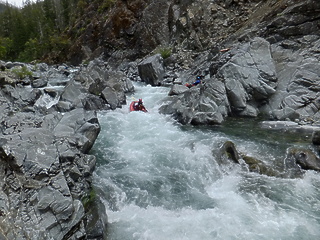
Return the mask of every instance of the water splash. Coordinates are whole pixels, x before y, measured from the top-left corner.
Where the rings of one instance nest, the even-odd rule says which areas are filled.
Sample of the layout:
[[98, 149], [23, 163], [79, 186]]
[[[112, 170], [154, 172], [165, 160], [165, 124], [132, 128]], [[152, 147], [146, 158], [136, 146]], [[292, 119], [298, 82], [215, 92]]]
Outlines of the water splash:
[[240, 135], [230, 133], [219, 128], [192, 128], [182, 126], [167, 116], [159, 114], [157, 110], [168, 92], [166, 88], [137, 85], [134, 98], [143, 98], [149, 113], [135, 112], [129, 113], [128, 105], [115, 111], [100, 113], [99, 117], [102, 128], [100, 135], [95, 144], [92, 153], [98, 157], [98, 164], [94, 179], [94, 184], [101, 194], [108, 210], [110, 239], [182, 240], [231, 239], [316, 239], [320, 234], [320, 177], [318, 173], [308, 172], [302, 179], [284, 179], [249, 173], [240, 166], [229, 165], [223, 172], [215, 160], [214, 150], [227, 140], [235, 141], [240, 151], [253, 155], [262, 155], [264, 160], [271, 164], [285, 154], [285, 149], [279, 148], [277, 153], [273, 152], [274, 143], [247, 138], [242, 139]]

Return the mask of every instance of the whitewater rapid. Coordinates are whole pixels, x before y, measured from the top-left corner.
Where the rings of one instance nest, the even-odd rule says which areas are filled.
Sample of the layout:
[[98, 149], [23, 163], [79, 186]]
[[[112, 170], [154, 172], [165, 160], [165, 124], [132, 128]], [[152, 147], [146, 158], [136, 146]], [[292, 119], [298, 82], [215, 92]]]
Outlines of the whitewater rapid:
[[[248, 172], [243, 166], [230, 164], [219, 166], [214, 158], [217, 150], [225, 141], [232, 140], [236, 145], [238, 150], [257, 158], [274, 167], [281, 166], [289, 144], [282, 144], [283, 139], [274, 140], [267, 132], [257, 137], [249, 124], [243, 126], [239, 123], [227, 128], [222, 127], [200, 128], [180, 125], [169, 116], [159, 114], [158, 110], [170, 89], [163, 87], [152, 87], [135, 83], [135, 94], [127, 97], [128, 104], [121, 109], [99, 113], [101, 132], [91, 152], [97, 156], [97, 166], [94, 176], [94, 187], [106, 206], [109, 224], [109, 240], [206, 240], [219, 239], [223, 240], [234, 239], [252, 240], [291, 239], [319, 239], [320, 233], [320, 173], [308, 171], [301, 179], [290, 179], [270, 177]], [[129, 112], [129, 101], [142, 98], [149, 113]]]

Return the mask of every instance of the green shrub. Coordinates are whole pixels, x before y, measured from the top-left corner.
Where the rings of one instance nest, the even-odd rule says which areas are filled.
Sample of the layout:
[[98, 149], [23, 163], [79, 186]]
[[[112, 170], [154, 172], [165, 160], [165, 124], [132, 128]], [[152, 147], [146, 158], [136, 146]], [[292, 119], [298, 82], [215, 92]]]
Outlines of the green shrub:
[[10, 52], [10, 50], [12, 47], [12, 40], [8, 38], [4, 38], [0, 37], [0, 59], [5, 60], [3, 59], [7, 59], [8, 52]]
[[25, 47], [23, 51], [19, 53], [18, 61], [25, 62], [30, 62], [38, 58], [42, 58], [41, 57], [43, 53], [43, 44], [42, 44], [36, 39], [30, 39], [25, 43]]
[[172, 51], [171, 47], [165, 46], [167, 47], [160, 47], [156, 49], [156, 53], [158, 53], [163, 57], [161, 58], [165, 59], [171, 56], [171, 51]]
[[92, 188], [90, 192], [82, 198], [82, 203], [85, 209], [88, 209], [89, 205], [90, 205], [95, 201], [96, 197], [96, 193], [94, 189]]
[[15, 68], [10, 71], [15, 74], [17, 78], [22, 79], [27, 78], [25, 77], [30, 77], [32, 76], [32, 72], [28, 70], [29, 69], [25, 66], [24, 66], [20, 68]]

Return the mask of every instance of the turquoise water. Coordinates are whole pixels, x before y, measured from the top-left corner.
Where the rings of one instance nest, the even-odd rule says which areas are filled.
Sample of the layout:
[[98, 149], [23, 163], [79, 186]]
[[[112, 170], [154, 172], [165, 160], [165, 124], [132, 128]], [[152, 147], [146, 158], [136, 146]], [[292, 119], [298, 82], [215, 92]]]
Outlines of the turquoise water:
[[[158, 113], [158, 109], [168, 92], [168, 88], [137, 85], [134, 96], [128, 96], [128, 104], [121, 109], [99, 113], [99, 120], [101, 124], [101, 132], [92, 150], [97, 157], [97, 166], [94, 176], [94, 185], [106, 206], [109, 219], [109, 240], [160, 240], [255, 239], [318, 239], [320, 235], [320, 174], [312, 171], [307, 172], [302, 178], [292, 179], [270, 177], [248, 172], [243, 166], [230, 164], [219, 166], [215, 158], [216, 150], [226, 141], [231, 140], [236, 144], [238, 151], [257, 158], [269, 165], [281, 170], [288, 147], [299, 145], [307, 146], [309, 136], [298, 136], [270, 131], [261, 130], [256, 122], [248, 119], [231, 120], [219, 127], [199, 127], [181, 126], [170, 117]], [[149, 113], [137, 112], [128, 112], [130, 101], [142, 97]]]

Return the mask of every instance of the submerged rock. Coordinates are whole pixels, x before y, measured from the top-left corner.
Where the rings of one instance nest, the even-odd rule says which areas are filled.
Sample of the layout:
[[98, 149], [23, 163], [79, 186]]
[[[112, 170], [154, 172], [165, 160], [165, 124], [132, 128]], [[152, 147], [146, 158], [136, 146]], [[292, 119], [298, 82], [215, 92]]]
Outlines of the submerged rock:
[[234, 143], [230, 141], [227, 141], [221, 146], [218, 153], [217, 158], [219, 164], [223, 164], [224, 162], [224, 158], [230, 160], [235, 163], [238, 163], [239, 165], [240, 156], [236, 148]]
[[286, 163], [287, 168], [294, 167], [297, 169], [296, 165], [297, 165], [302, 169], [307, 170], [311, 170], [320, 171], [320, 160], [318, 156], [312, 151], [308, 149], [298, 148], [290, 148], [288, 152], [287, 156], [285, 160], [285, 165]]
[[227, 164], [231, 162], [237, 164], [242, 164], [244, 163], [248, 170], [248, 171], [253, 172], [264, 175], [271, 176], [280, 176], [280, 173], [277, 171], [268, 166], [263, 162], [253, 157], [248, 156], [243, 153], [239, 153], [234, 143], [230, 141], [226, 141], [219, 149], [217, 154], [216, 156], [217, 162], [221, 165]]

